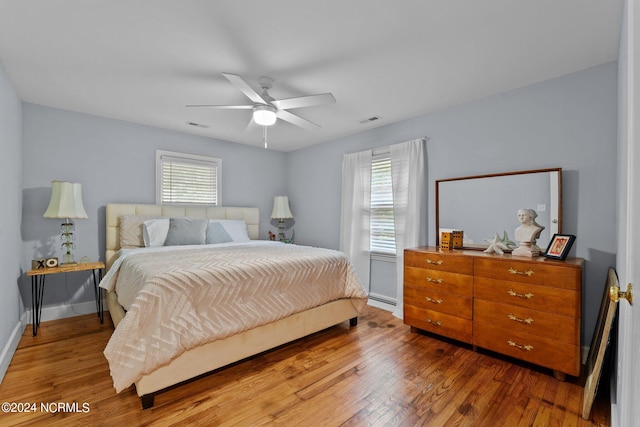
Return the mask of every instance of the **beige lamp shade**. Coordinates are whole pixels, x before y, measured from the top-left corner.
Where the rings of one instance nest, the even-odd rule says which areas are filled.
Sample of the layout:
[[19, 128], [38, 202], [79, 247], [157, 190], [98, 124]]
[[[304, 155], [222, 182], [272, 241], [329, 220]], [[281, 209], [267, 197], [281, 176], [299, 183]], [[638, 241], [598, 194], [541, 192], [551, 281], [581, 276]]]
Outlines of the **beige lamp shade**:
[[274, 199], [274, 203], [273, 210], [271, 216], [272, 219], [284, 219], [293, 218], [289, 205], [288, 196], [276, 196]]
[[43, 216], [46, 218], [70, 218], [87, 219], [88, 216], [84, 208], [82, 200], [81, 183], [75, 183], [59, 181], [52, 181], [51, 199], [48, 207]]

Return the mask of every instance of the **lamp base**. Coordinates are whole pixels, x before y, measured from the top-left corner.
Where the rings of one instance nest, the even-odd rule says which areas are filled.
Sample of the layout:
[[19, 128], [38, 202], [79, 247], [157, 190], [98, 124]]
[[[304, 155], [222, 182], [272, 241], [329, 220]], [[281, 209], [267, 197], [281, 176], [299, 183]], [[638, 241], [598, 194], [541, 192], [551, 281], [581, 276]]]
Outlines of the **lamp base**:
[[284, 229], [284, 219], [280, 219], [279, 221], [278, 228], [278, 235], [277, 237], [278, 241], [281, 241], [285, 240]]
[[60, 262], [61, 267], [63, 265], [75, 265], [79, 264], [74, 260], [73, 255], [72, 253], [65, 253], [63, 257], [61, 264]]
[[[284, 220], [280, 220], [279, 223], [277, 238], [278, 241], [286, 243], [293, 243], [294, 241], [294, 231], [292, 231], [291, 236], [291, 238], [287, 238], [284, 231]], [[276, 235], [272, 235], [274, 236], [273, 240], [276, 240]]]
[[68, 219], [66, 219], [66, 222], [61, 225], [62, 231], [61, 238], [62, 242], [62, 246], [65, 251], [60, 265], [73, 265], [78, 263], [74, 259], [73, 254], [73, 250], [75, 246], [73, 242], [74, 238], [74, 224]]

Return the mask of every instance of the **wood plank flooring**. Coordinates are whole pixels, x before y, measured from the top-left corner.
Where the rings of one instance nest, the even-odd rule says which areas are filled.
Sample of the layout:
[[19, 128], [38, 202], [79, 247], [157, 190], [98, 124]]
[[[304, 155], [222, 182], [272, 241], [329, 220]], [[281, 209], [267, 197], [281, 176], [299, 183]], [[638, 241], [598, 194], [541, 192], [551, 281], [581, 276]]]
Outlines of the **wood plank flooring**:
[[410, 332], [410, 328], [386, 311], [369, 306], [356, 327], [350, 329], [347, 322], [159, 394], [152, 409], [143, 410], [133, 386], [117, 395], [113, 389], [108, 367], [102, 352], [112, 332], [112, 324], [107, 314], [102, 326], [94, 314], [42, 323], [37, 337], [32, 337], [30, 325], [26, 330], [0, 388], [0, 402], [14, 402], [18, 405], [35, 404], [34, 412], [0, 413], [0, 425], [99, 426], [239, 425], [330, 426], [418, 426], [610, 426], [607, 388], [601, 388], [589, 421], [580, 418], [584, 380], [578, 378], [561, 383], [548, 371], [431, 336]]

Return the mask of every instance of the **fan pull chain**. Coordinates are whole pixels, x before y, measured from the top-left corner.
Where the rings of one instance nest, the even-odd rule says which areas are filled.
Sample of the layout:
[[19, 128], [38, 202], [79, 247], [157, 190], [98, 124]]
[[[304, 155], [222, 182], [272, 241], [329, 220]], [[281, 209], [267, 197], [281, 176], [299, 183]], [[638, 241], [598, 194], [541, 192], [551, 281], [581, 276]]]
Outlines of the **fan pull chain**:
[[263, 126], [263, 132], [264, 148], [266, 149], [268, 148], [267, 139], [267, 126]]

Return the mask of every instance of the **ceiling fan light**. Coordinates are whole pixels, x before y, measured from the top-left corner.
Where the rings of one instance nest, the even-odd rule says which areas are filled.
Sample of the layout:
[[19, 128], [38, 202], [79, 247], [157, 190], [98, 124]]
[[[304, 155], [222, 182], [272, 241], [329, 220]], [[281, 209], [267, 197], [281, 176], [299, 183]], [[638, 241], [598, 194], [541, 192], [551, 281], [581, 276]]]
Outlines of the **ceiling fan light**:
[[255, 122], [259, 125], [266, 126], [270, 126], [275, 124], [277, 117], [275, 108], [269, 105], [259, 105], [254, 107], [253, 114], [253, 118]]

